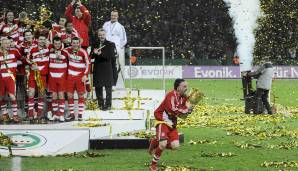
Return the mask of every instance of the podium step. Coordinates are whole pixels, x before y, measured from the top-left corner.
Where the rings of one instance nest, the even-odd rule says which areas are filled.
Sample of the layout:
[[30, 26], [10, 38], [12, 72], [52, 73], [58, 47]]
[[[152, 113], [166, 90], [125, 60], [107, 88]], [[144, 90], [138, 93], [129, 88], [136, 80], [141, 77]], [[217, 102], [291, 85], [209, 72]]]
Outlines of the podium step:
[[[90, 140], [90, 148], [95, 150], [100, 149], [147, 149], [149, 146], [150, 140], [146, 138], [140, 138], [132, 136], [115, 136], [111, 137], [107, 137], [100, 139], [96, 139]], [[179, 141], [180, 143], [184, 143], [184, 135], [183, 133], [179, 133]]]
[[131, 111], [125, 110], [112, 110], [108, 111], [94, 110], [87, 110], [84, 112], [83, 119], [87, 120], [91, 118], [99, 119], [104, 120], [144, 120], [146, 119], [147, 111], [143, 110], [129, 110]]
[[[19, 129], [15, 130], [11, 129], [12, 130], [0, 130], [3, 133], [11, 138], [13, 142], [12, 150], [12, 154], [18, 156], [54, 156], [60, 154], [79, 152], [85, 151], [89, 149], [89, 129], [75, 129], [71, 130], [57, 129], [46, 129], [48, 130], [40, 129], [33, 129], [29, 130], [23, 129]], [[0, 155], [9, 156], [9, 150], [5, 147], [0, 147]]]

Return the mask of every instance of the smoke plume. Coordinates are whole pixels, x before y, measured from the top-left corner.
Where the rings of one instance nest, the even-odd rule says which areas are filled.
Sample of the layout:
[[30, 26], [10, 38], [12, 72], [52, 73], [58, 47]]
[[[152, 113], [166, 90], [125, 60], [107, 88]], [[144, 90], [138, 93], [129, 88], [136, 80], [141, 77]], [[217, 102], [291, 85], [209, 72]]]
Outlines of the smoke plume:
[[248, 71], [252, 69], [253, 56], [253, 52], [255, 41], [254, 30], [257, 26], [257, 20], [261, 15], [260, 1], [258, 0], [224, 0], [224, 1], [229, 8], [229, 14], [230, 16], [233, 20], [233, 25], [238, 44], [237, 49], [237, 53], [240, 59], [240, 71]]

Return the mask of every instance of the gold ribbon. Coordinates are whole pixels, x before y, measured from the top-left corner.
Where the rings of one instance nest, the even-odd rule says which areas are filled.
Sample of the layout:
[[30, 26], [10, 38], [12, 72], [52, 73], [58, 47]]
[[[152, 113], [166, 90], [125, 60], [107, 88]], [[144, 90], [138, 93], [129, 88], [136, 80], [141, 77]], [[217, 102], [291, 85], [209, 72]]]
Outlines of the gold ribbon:
[[173, 128], [172, 125], [171, 126], [168, 122], [164, 121], [161, 121], [155, 120], [155, 124], [154, 122], [155, 127], [160, 124], [164, 124], [170, 127], [171, 128]]
[[45, 90], [45, 87], [42, 80], [40, 72], [41, 71], [35, 70], [34, 73], [35, 80], [39, 91], [41, 94], [44, 94]]
[[[34, 76], [36, 83], [36, 84], [38, 88], [39, 93], [41, 93], [43, 95], [45, 91], [45, 85], [43, 83], [40, 72], [39, 70], [34, 70]], [[31, 61], [30, 62], [28, 58], [28, 62], [31, 64], [38, 66], [35, 62]]]

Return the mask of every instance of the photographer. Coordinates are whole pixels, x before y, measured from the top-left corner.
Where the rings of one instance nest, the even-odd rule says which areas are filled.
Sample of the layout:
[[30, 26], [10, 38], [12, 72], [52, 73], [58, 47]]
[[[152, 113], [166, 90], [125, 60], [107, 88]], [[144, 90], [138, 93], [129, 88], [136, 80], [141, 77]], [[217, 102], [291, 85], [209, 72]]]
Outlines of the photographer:
[[256, 89], [257, 87], [256, 94], [256, 110], [257, 114], [261, 114], [263, 112], [262, 109], [262, 105], [264, 105], [268, 112], [268, 114], [272, 114], [272, 109], [269, 104], [268, 99], [269, 90], [271, 89], [273, 73], [274, 73], [273, 67], [271, 62], [269, 61], [267, 61], [255, 71], [253, 72], [247, 73], [247, 76], [257, 78], [257, 82]]

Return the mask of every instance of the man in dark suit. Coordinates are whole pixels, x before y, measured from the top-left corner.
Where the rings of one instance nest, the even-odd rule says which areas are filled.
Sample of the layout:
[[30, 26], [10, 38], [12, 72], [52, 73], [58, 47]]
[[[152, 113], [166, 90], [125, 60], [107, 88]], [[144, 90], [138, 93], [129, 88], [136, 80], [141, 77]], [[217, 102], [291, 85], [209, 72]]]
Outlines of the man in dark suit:
[[[112, 97], [112, 86], [114, 85], [114, 81], [117, 76], [116, 59], [115, 54], [116, 56], [116, 50], [115, 45], [114, 43], [107, 40], [106, 39], [106, 34], [104, 30], [100, 28], [97, 32], [98, 39], [95, 43], [93, 47], [92, 54], [92, 59], [93, 57], [95, 59], [94, 63], [93, 80], [94, 85], [99, 107], [103, 110], [109, 110], [111, 109]], [[105, 87], [106, 93], [106, 100], [104, 104], [103, 91], [103, 87]]]

